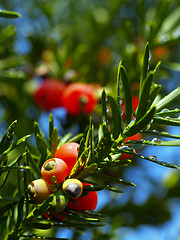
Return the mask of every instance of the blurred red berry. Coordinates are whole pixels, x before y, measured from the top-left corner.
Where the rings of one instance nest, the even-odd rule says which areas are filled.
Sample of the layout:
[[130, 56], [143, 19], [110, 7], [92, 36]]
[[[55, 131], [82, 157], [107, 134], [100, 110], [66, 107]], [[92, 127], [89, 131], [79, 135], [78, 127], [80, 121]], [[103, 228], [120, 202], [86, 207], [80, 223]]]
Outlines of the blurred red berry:
[[63, 93], [62, 98], [62, 104], [66, 109], [68, 114], [73, 115], [78, 115], [82, 112], [81, 111], [85, 114], [87, 114], [91, 113], [94, 109], [94, 108], [98, 101], [95, 92], [94, 94], [94, 90], [90, 85], [83, 83], [71, 83], [70, 85], [66, 87]]
[[154, 48], [153, 51], [153, 56], [156, 60], [160, 60], [165, 59], [168, 57], [169, 53], [169, 49], [165, 46], [158, 46]]
[[58, 80], [52, 79], [46, 79], [40, 86], [36, 91], [34, 95], [34, 99], [36, 104], [41, 108], [45, 110], [49, 110], [62, 106], [62, 99], [61, 97], [66, 85], [64, 82]]
[[99, 49], [97, 53], [97, 60], [99, 64], [104, 66], [107, 65], [111, 62], [112, 62], [113, 57], [112, 50], [109, 48], [107, 47], [103, 47]]

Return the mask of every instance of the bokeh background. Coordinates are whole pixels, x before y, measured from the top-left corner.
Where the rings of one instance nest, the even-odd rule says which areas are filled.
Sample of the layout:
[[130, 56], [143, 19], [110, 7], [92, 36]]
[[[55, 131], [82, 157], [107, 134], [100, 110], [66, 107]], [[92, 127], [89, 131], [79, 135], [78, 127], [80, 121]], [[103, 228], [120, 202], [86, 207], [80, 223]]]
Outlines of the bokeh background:
[[[146, 42], [150, 43], [151, 58], [150, 63], [150, 68], [154, 68], [158, 61], [162, 61], [159, 71], [156, 77], [156, 83], [162, 85], [161, 96], [165, 95], [179, 86], [180, 80], [180, 8], [178, 0], [133, 0], [102, 0], [81, 0], [77, 1], [69, 0], [33, 0], [29, 1], [17, 0], [0, 1], [0, 9], [16, 11], [21, 14], [22, 18], [12, 19], [0, 19], [0, 135], [4, 134], [8, 125], [14, 120], [19, 120], [16, 132], [16, 139], [30, 133], [32, 135], [28, 142], [30, 148], [36, 153], [36, 148], [33, 133], [33, 122], [38, 121], [44, 134], [48, 136], [48, 126], [49, 112], [40, 108], [34, 101], [33, 94], [45, 78], [55, 78], [67, 82], [74, 82], [97, 83], [109, 93], [113, 95], [116, 91], [116, 78], [119, 61], [122, 60], [127, 70], [134, 96], [138, 93], [142, 59]], [[137, 167], [114, 170], [113, 174], [136, 184], [136, 187], [125, 187], [123, 195], [105, 191], [99, 192], [99, 199], [97, 210], [107, 215], [106, 226], [81, 233], [75, 233], [69, 229], [54, 230], [53, 234], [59, 237], [68, 237], [72, 239], [134, 240], [141, 239], [176, 240], [180, 239], [180, 174], [178, 170], [171, 170], [136, 158]], [[89, 120], [89, 116], [84, 116], [83, 121], [78, 118], [69, 117], [65, 108], [57, 108], [52, 111], [60, 136], [69, 132], [76, 134], [85, 130]], [[159, 159], [180, 165], [180, 147], [161, 147], [147, 146], [139, 150], [146, 156], [155, 155]], [[99, 103], [92, 115], [95, 126], [101, 122], [101, 108]], [[173, 134], [180, 135], [178, 127], [166, 127], [162, 126], [160, 130], [167, 131]], [[180, 108], [180, 99], [176, 99], [168, 108]], [[156, 136], [144, 135], [144, 139], [152, 139]], [[53, 233], [42, 232], [46, 235]]]

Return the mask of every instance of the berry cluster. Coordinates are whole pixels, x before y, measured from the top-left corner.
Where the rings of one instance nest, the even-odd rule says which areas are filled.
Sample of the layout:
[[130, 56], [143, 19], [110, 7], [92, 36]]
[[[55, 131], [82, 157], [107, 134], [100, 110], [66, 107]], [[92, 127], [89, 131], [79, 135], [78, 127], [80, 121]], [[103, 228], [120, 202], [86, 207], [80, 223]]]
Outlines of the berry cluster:
[[28, 185], [27, 191], [30, 199], [35, 203], [40, 204], [52, 193], [54, 194], [53, 199], [48, 210], [44, 215], [47, 218], [55, 218], [59, 220], [63, 220], [64, 218], [58, 214], [63, 211], [66, 207], [72, 209], [81, 211], [84, 210], [92, 210], [92, 211], [96, 208], [98, 199], [96, 191], [92, 191], [88, 192], [83, 190], [83, 186], [89, 186], [90, 184], [82, 182], [75, 178], [67, 178], [70, 174], [72, 169], [77, 161], [78, 152], [79, 148], [79, 144], [73, 142], [69, 143], [62, 144], [55, 152], [55, 157], [47, 160], [42, 166], [41, 171], [42, 179], [37, 179], [32, 182]]
[[97, 86], [93, 86], [93, 84], [81, 83], [75, 82], [67, 84], [65, 82], [54, 79], [46, 79], [35, 92], [34, 95], [34, 99], [37, 105], [43, 109], [49, 111], [55, 108], [60, 107], [64, 107], [67, 111], [68, 114], [73, 115], [79, 115], [81, 112], [85, 114], [88, 114], [92, 112], [98, 101], [97, 95], [96, 93], [98, 89], [98, 87]]

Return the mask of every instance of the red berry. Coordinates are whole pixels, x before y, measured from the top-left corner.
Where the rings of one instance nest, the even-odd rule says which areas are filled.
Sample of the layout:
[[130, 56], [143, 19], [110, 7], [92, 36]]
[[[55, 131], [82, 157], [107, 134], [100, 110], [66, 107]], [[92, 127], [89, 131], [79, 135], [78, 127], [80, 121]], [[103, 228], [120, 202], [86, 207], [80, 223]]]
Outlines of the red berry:
[[55, 158], [59, 158], [63, 160], [67, 165], [68, 169], [68, 175], [70, 175], [71, 171], [75, 164], [77, 160], [78, 152], [79, 148], [79, 144], [74, 142], [70, 142], [72, 143], [66, 143], [60, 146], [55, 153]]
[[[95, 191], [89, 191], [87, 195], [83, 196], [80, 197], [75, 199], [76, 202], [72, 201], [69, 202], [67, 206], [68, 208], [78, 210], [80, 211], [85, 210], [93, 210], [91, 211], [95, 210], [95, 209], [97, 205], [98, 199], [97, 192]], [[91, 185], [87, 183], [83, 183], [83, 186], [89, 186]]]
[[62, 106], [62, 101], [61, 97], [66, 85], [64, 82], [53, 79], [46, 79], [37, 90], [34, 95], [34, 99], [37, 105], [40, 107], [45, 110], [50, 110], [54, 108]]
[[[136, 134], [132, 136], [127, 138], [124, 142], [124, 143], [130, 140], [138, 140], [142, 139], [142, 135], [139, 133]], [[134, 155], [126, 153], [123, 153], [120, 158], [121, 159], [133, 159], [134, 157]]]
[[62, 182], [65, 179], [68, 174], [68, 168], [66, 164], [62, 159], [57, 158], [54, 158], [47, 160], [43, 165], [41, 169], [41, 174], [43, 178], [44, 179], [50, 184], [54, 184], [52, 180], [52, 177], [55, 176], [58, 184]]
[[[139, 97], [137, 96], [132, 96], [132, 110], [135, 111], [136, 111], [136, 109], [138, 105], [139, 101]], [[124, 99], [121, 105], [122, 113], [122, 117], [124, 121], [125, 119], [125, 102]]]
[[68, 86], [65, 89], [62, 96], [62, 103], [65, 108], [70, 115], [77, 115], [81, 113], [81, 110], [84, 114], [88, 114], [91, 113], [94, 109], [94, 108], [97, 103], [97, 98], [92, 87], [90, 85], [82, 83], [73, 83]]

